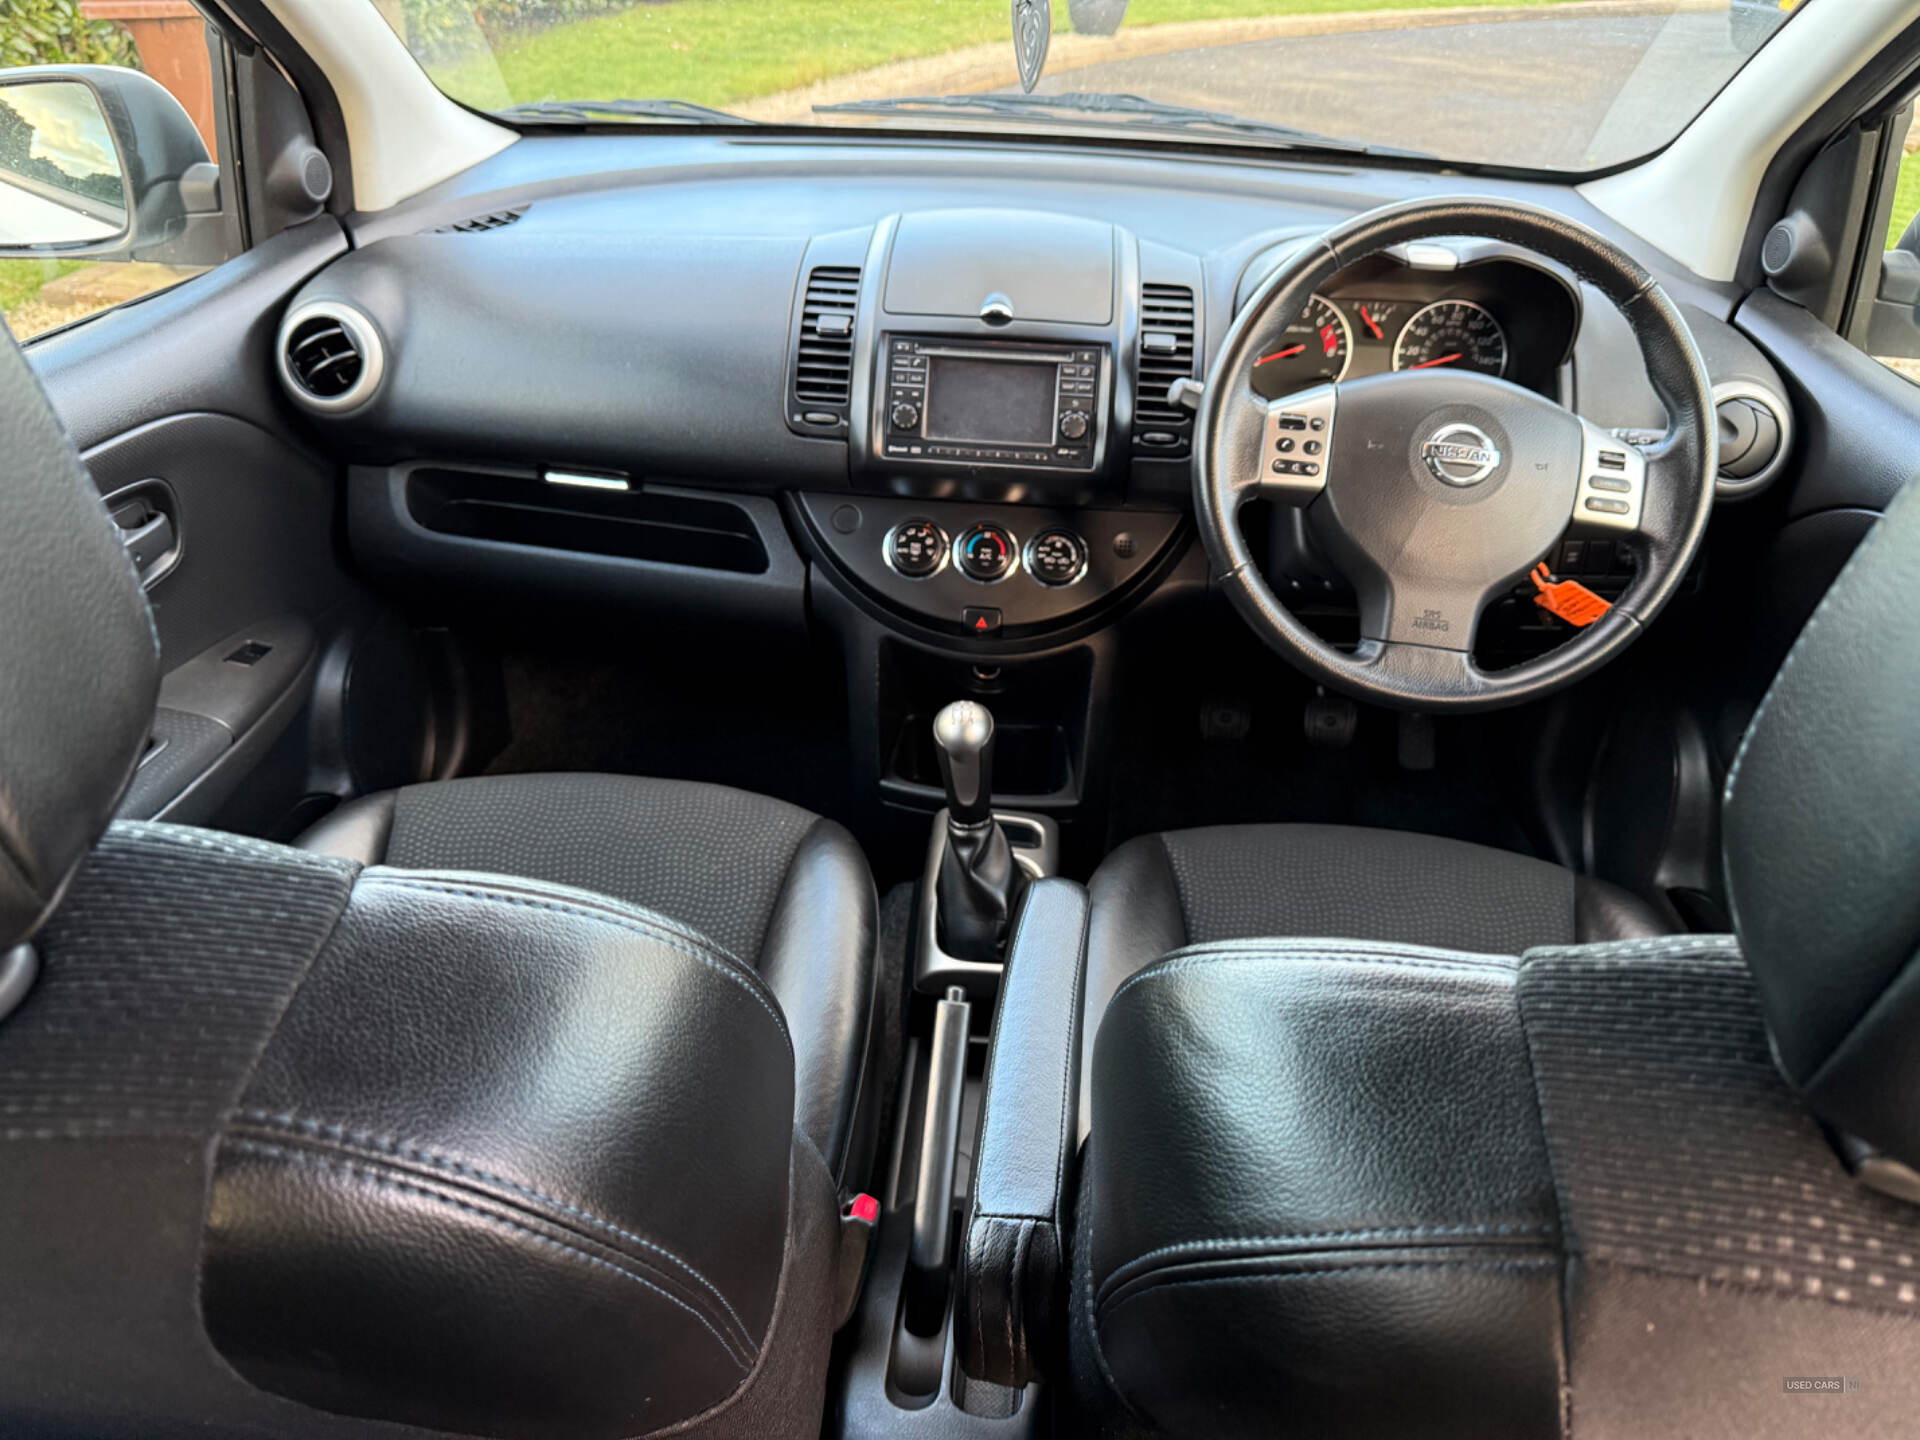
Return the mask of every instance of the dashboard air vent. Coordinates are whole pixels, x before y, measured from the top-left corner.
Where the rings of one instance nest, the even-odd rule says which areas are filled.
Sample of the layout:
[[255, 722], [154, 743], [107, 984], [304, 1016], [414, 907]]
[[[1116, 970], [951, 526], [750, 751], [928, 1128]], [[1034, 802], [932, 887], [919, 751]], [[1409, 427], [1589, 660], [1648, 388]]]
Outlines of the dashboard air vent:
[[378, 386], [384, 366], [383, 349], [371, 321], [355, 307], [326, 300], [299, 306], [281, 324], [279, 352], [281, 380], [292, 396], [307, 408], [324, 412], [343, 412], [364, 403]]
[[794, 419], [807, 429], [837, 428], [845, 425], [851, 390], [853, 337], [861, 271], [857, 266], [817, 266], [809, 272], [800, 307], [792, 369], [791, 407]]
[[1193, 414], [1168, 400], [1168, 387], [1176, 380], [1194, 375], [1195, 332], [1195, 292], [1188, 286], [1148, 283], [1142, 285], [1133, 431], [1135, 453], [1176, 457], [1190, 453]]
[[431, 233], [442, 234], [466, 234], [479, 233], [503, 227], [519, 220], [526, 214], [528, 206], [520, 206], [472, 217], [435, 228]]

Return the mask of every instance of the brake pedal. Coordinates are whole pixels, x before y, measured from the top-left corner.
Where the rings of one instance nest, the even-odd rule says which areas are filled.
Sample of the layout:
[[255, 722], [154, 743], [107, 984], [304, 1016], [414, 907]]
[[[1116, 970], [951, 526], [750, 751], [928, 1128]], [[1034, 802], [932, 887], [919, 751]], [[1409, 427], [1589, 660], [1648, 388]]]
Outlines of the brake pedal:
[[1327, 748], [1344, 749], [1352, 742], [1357, 726], [1357, 707], [1353, 701], [1343, 696], [1331, 696], [1320, 690], [1305, 704], [1304, 727], [1307, 740], [1313, 745]]

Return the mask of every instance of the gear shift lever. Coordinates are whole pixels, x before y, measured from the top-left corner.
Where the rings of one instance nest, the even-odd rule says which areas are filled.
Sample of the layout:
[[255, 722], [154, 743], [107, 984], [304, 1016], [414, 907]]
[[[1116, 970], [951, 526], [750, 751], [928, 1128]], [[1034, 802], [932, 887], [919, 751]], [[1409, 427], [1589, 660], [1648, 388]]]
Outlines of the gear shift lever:
[[957, 959], [988, 963], [1000, 961], [1009, 925], [1027, 881], [998, 822], [993, 818], [991, 789], [994, 724], [990, 711], [976, 702], [958, 700], [938, 713], [933, 726], [947, 798], [947, 841], [936, 883], [936, 933], [941, 949]]
[[934, 730], [950, 819], [959, 825], [976, 825], [991, 818], [991, 784], [995, 725], [991, 713], [982, 705], [967, 700], [946, 705], [935, 718]]

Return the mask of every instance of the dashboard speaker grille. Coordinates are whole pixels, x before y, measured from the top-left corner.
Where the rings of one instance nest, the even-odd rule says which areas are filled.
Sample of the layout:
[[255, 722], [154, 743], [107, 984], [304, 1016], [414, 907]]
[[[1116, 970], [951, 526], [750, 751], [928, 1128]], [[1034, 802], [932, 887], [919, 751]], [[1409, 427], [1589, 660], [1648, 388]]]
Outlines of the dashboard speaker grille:
[[861, 267], [821, 265], [810, 270], [799, 306], [792, 359], [789, 417], [791, 427], [815, 434], [845, 427], [850, 403], [855, 316], [858, 308]]
[[[1195, 294], [1189, 286], [1146, 283], [1141, 288], [1140, 327], [1134, 411], [1134, 446], [1137, 453], [1179, 456], [1190, 452], [1192, 413], [1168, 401], [1168, 389], [1175, 380], [1194, 376], [1195, 326]], [[1147, 443], [1145, 436], [1175, 437], [1172, 442]]]
[[288, 369], [297, 384], [311, 396], [324, 400], [335, 399], [352, 390], [364, 372], [364, 358], [343, 323], [330, 316], [317, 316], [297, 324], [288, 338], [286, 353]]
[[525, 215], [528, 207], [520, 206], [476, 216], [437, 227], [431, 232], [439, 234], [461, 233], [466, 234], [479, 233], [504, 227], [517, 221]]

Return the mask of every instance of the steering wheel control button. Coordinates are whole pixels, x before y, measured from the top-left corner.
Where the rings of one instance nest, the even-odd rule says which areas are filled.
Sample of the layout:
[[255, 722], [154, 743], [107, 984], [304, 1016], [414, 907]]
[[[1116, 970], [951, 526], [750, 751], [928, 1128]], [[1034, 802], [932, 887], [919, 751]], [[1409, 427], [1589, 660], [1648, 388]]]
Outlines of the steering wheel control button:
[[945, 565], [948, 553], [948, 539], [946, 533], [933, 521], [922, 519], [909, 519], [895, 526], [883, 544], [883, 557], [891, 569], [907, 579], [926, 579], [938, 573]]
[[1013, 536], [1001, 526], [982, 522], [974, 526], [962, 535], [954, 547], [955, 562], [963, 573], [973, 580], [983, 583], [993, 583], [1005, 578], [1015, 567], [1018, 552]]
[[1583, 420], [1583, 448], [1581, 476], [1572, 520], [1581, 525], [1629, 532], [1639, 527], [1644, 496], [1646, 465], [1644, 454], [1637, 448], [1622, 447], [1619, 438]]
[[[1273, 457], [1259, 478], [1258, 492], [1267, 498], [1300, 505], [1310, 503], [1324, 488], [1323, 462], [1295, 456], [1323, 456], [1329, 450], [1337, 387], [1327, 384], [1296, 393], [1268, 404], [1265, 431], [1266, 452]], [[1305, 438], [1317, 434], [1327, 438], [1319, 439]]]
[[982, 637], [998, 633], [1002, 627], [1003, 615], [1001, 609], [990, 607], [965, 607], [962, 617], [963, 625], [970, 634]]
[[1460, 422], [1439, 427], [1421, 444], [1421, 455], [1432, 475], [1443, 483], [1460, 488], [1478, 485], [1496, 473], [1503, 458], [1493, 439], [1477, 426]]
[[1040, 533], [1028, 542], [1024, 558], [1026, 569], [1037, 582], [1048, 587], [1060, 588], [1075, 584], [1086, 574], [1089, 552], [1085, 541], [1076, 533], [1063, 529], [1051, 529]]

